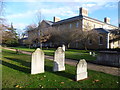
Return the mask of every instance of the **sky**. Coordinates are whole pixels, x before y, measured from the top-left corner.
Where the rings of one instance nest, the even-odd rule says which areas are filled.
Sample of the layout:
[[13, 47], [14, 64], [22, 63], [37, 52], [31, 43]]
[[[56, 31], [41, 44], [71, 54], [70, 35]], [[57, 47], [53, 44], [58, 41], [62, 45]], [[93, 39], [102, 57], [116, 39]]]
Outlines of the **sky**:
[[16, 28], [18, 33], [20, 34], [24, 32], [27, 25], [34, 24], [34, 23], [36, 24], [38, 23], [37, 14], [39, 11], [41, 14], [41, 20], [43, 19], [53, 21], [53, 17], [55, 16], [60, 18], [62, 21], [62, 19], [66, 19], [74, 16], [78, 16], [79, 14], [79, 8], [82, 7], [87, 8], [88, 10], [88, 16], [102, 21], [104, 20], [104, 17], [109, 17], [111, 21], [110, 21], [112, 25], [118, 26], [118, 1], [120, 0], [4, 0], [5, 4], [5, 12], [4, 16], [6, 19], [8, 24], [11, 24], [12, 21], [14, 27]]

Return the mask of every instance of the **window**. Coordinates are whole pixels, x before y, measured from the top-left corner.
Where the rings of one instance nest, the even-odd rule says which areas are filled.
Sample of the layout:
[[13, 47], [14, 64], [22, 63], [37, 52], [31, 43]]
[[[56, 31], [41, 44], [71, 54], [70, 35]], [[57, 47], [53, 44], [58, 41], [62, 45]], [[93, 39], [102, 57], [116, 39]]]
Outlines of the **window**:
[[103, 43], [103, 37], [101, 36], [99, 36], [99, 45], [102, 45]]
[[95, 25], [94, 23], [94, 27], [95, 29]]
[[89, 43], [88, 41], [89, 45], [92, 45], [92, 39], [89, 39]]
[[71, 29], [72, 25], [71, 23], [69, 27], [70, 27]]
[[87, 22], [85, 27], [88, 28], [89, 22], [88, 24]]
[[101, 25], [101, 28], [103, 28], [103, 25]]
[[102, 28], [102, 26], [99, 26], [99, 28]]
[[38, 35], [40, 35], [40, 30], [38, 30]]
[[76, 22], [76, 27], [80, 26], [79, 25], [79, 22]]

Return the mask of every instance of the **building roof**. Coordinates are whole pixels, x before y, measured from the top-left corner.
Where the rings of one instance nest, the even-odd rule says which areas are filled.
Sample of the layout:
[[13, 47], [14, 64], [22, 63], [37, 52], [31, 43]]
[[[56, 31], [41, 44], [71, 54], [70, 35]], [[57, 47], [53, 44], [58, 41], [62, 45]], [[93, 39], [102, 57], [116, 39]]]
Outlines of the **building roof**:
[[46, 20], [44, 20], [47, 24], [52, 25], [54, 22]]
[[67, 19], [61, 20], [57, 22], [53, 22], [55, 23], [52, 25], [56, 25], [64, 23], [71, 22], [77, 20], [78, 20], [84, 16], [80, 15], [78, 16], [72, 17]]
[[93, 29], [100, 33], [109, 33], [110, 31], [108, 29], [98, 28]]
[[92, 18], [87, 16], [82, 16], [84, 17], [95, 20], [96, 21], [107, 24], [107, 25], [111, 25], [112, 26], [117, 27], [117, 26], [110, 24], [104, 22], [97, 19]]
[[77, 16], [66, 19], [56, 22], [53, 23], [53, 25], [58, 25], [64, 23], [71, 22], [75, 20], [83, 19], [84, 18], [88, 18], [99, 22], [104, 23], [108, 25], [110, 25], [117, 28], [117, 26], [112, 25], [99, 20], [86, 16], [80, 15], [78, 16]]

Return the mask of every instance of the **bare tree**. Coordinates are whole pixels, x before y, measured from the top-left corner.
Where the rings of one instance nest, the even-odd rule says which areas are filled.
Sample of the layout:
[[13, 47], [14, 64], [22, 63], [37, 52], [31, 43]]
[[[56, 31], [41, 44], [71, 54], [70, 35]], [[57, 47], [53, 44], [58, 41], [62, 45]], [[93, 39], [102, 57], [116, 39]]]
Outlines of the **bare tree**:
[[6, 20], [3, 15], [4, 14], [4, 10], [5, 4], [3, 1], [5, 0], [0, 0], [0, 44], [2, 44], [2, 36], [4, 31], [7, 27], [7, 26], [6, 22], [5, 24]]
[[5, 25], [7, 26], [3, 25], [4, 28], [2, 30], [2, 44], [11, 46], [15, 46], [18, 45], [18, 39], [17, 34], [14, 27], [13, 28], [11, 23], [11, 26], [9, 26]]
[[94, 38], [98, 36], [98, 35], [97, 31], [93, 30], [88, 30], [90, 31], [82, 31], [82, 33], [80, 35], [80, 39], [79, 40], [80, 42], [83, 46], [86, 51], [87, 49], [88, 41], [92, 40], [90, 41], [95, 42], [96, 42], [96, 38]]
[[90, 24], [86, 24], [88, 25], [84, 25], [83, 28], [79, 34], [78, 41], [81, 43], [85, 50], [87, 50], [88, 41], [90, 41], [90, 40], [95, 43], [96, 42], [96, 38], [94, 37], [98, 37], [98, 32], [97, 31], [93, 29], [93, 26], [92, 28]]
[[[58, 45], [65, 44], [65, 45], [68, 49], [71, 43], [76, 41], [78, 38], [81, 31], [82, 30], [77, 29], [73, 30], [75, 29], [68, 29], [70, 28], [65, 29], [61, 29], [63, 28], [59, 29], [55, 27], [51, 29], [50, 32], [50, 40], [55, 44], [56, 43]], [[79, 34], [78, 35], [78, 33], [79, 33]]]
[[4, 4], [3, 0], [0, 0], [0, 16], [3, 14]]
[[74, 43], [79, 42], [83, 45], [86, 50], [87, 50], [87, 44], [89, 39], [90, 41], [90, 39], [95, 42], [96, 40], [97, 39], [93, 38], [99, 34], [94, 30], [91, 30], [93, 29], [89, 26], [84, 26], [84, 29], [83, 30], [79, 29], [72, 29], [66, 28], [68, 29], [64, 29], [60, 28], [62, 29], [54, 28], [52, 29], [50, 35], [51, 36], [50, 39], [52, 42], [56, 42], [59, 46], [61, 44], [65, 44], [68, 49], [70, 45], [70, 44]]
[[36, 39], [37, 41], [37, 37], [38, 33], [36, 28], [37, 28], [36, 24], [31, 24], [29, 25], [25, 28], [26, 30], [27, 35], [28, 33], [28, 37], [27, 41], [26, 39], [24, 43], [28, 45], [29, 45], [29, 49], [31, 46], [35, 41]]
[[42, 50], [42, 35], [41, 24], [40, 26], [42, 19], [41, 10], [38, 10], [35, 16], [36, 16], [37, 28], [37, 33], [38, 43], [40, 43], [40, 47]]
[[[113, 42], [120, 40], [120, 28], [116, 29], [110, 30], [110, 43]], [[118, 47], [119, 49], [119, 46]]]

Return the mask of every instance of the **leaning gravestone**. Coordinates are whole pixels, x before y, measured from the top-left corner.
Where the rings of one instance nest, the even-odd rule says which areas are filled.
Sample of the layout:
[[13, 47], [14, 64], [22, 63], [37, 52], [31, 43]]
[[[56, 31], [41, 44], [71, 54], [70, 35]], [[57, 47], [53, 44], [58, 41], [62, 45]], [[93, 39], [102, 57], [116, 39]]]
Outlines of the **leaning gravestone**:
[[56, 51], [55, 50], [54, 60], [54, 64], [53, 71], [61, 71], [65, 70], [65, 53], [63, 49], [61, 48], [63, 47], [58, 47]]
[[33, 74], [44, 73], [44, 52], [39, 48], [37, 48], [35, 52], [32, 53], [32, 57], [31, 68], [31, 74]]
[[77, 73], [76, 77], [76, 81], [82, 80], [87, 78], [88, 74], [87, 76], [87, 61], [86, 63], [85, 59], [82, 59], [78, 62], [77, 66], [76, 75]]
[[65, 45], [62, 45], [62, 48], [65, 52]]

